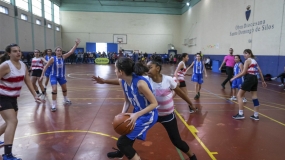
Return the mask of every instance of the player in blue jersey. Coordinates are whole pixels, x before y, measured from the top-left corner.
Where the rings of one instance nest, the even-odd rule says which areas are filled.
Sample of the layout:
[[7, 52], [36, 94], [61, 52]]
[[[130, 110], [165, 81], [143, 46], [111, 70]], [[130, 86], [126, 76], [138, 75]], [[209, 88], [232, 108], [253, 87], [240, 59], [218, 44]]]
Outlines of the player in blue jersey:
[[64, 60], [74, 53], [75, 50], [80, 42], [80, 41], [78, 38], [75, 42], [75, 44], [71, 50], [67, 53], [63, 55], [62, 52], [62, 48], [57, 46], [55, 50], [56, 56], [53, 56], [48, 62], [46, 66], [45, 66], [41, 76], [41, 81], [43, 78], [44, 74], [48, 68], [50, 66], [51, 66], [50, 81], [52, 88], [52, 106], [51, 111], [56, 111], [56, 105], [57, 87], [57, 83], [59, 83], [62, 89], [63, 94], [64, 98], [64, 103], [66, 104], [70, 104], [71, 102], [67, 97], [67, 91], [65, 75], [65, 67]]
[[[158, 104], [152, 92], [151, 86], [148, 80], [141, 76], [138, 76], [145, 73], [145, 68], [142, 63], [135, 63], [129, 58], [121, 57], [115, 64], [115, 72], [119, 81], [120, 85], [122, 86], [125, 97], [125, 100], [122, 112], [130, 116], [131, 117], [125, 121], [130, 121], [128, 125], [130, 125], [133, 130], [131, 133], [122, 136], [118, 138], [117, 144], [118, 150], [114, 152], [110, 152], [107, 154], [108, 158], [121, 158], [125, 155], [128, 159], [133, 160], [140, 160], [140, 158], [136, 152], [133, 147], [134, 142], [136, 139], [145, 140], [147, 131], [156, 123], [158, 117], [158, 113], [156, 108]], [[126, 113], [130, 105], [134, 105], [133, 113]]]
[[[50, 74], [52, 66], [49, 66], [46, 71], [45, 74], [46, 79], [45, 83], [45, 87], [44, 87], [46, 91], [46, 89], [49, 81], [50, 75]], [[52, 50], [50, 49], [46, 49], [45, 51], [45, 55], [46, 54], [44, 58], [45, 58], [46, 61], [49, 61], [52, 57]]]
[[[240, 89], [243, 82], [243, 77], [239, 77], [241, 78], [237, 78], [233, 81], [232, 82], [232, 97], [229, 99], [232, 101], [237, 100], [236, 95], [236, 89]], [[238, 75], [239, 73], [243, 71], [243, 64], [239, 55], [235, 55], [235, 61], [234, 72], [234, 76]], [[247, 102], [248, 101], [244, 98], [243, 97], [243, 102]]]
[[207, 77], [207, 74], [204, 63], [203, 63], [201, 54], [199, 53], [197, 53], [196, 56], [196, 58], [188, 68], [187, 67], [186, 73], [192, 66], [193, 68], [192, 81], [195, 82], [195, 86], [196, 96], [193, 98], [196, 100], [200, 98], [200, 94], [201, 86], [203, 82], [203, 72], [205, 72], [205, 77]]

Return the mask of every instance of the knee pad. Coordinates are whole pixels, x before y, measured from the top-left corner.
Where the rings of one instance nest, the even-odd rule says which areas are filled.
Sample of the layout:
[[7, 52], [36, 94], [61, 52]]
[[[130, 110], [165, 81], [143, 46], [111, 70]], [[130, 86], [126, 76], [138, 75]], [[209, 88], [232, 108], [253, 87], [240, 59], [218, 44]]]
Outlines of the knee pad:
[[67, 92], [67, 90], [63, 90], [65, 91], [61, 91], [63, 92]]
[[259, 106], [259, 102], [258, 99], [253, 99], [252, 102], [253, 100], [254, 107], [255, 107]]
[[56, 95], [58, 93], [56, 92], [52, 92], [51, 91], [52, 95]]

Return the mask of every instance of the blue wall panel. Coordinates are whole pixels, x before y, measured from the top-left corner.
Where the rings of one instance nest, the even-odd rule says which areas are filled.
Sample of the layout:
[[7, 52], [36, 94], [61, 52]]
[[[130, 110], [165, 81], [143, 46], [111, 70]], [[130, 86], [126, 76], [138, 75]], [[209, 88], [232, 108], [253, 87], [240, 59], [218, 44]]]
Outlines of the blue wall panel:
[[114, 43], [107, 43], [107, 52], [118, 52], [118, 44]]
[[96, 43], [92, 42], [86, 42], [86, 52], [96, 52]]

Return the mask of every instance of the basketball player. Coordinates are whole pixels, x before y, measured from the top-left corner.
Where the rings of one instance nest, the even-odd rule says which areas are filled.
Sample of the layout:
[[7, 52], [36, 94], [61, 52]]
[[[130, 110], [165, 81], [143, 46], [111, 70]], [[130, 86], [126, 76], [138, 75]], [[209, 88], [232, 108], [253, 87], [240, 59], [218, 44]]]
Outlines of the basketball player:
[[[47, 61], [42, 57], [40, 57], [40, 51], [37, 49], [35, 49], [34, 52], [34, 58], [32, 58], [31, 66], [32, 74], [32, 78], [31, 78], [33, 86], [39, 98], [40, 97], [43, 95], [45, 95], [45, 91], [44, 87], [42, 83], [43, 82], [39, 80], [42, 74], [43, 69], [44, 65], [44, 62], [46, 65]], [[42, 94], [40, 93], [36, 84], [37, 81], [38, 83], [38, 84], [42, 92]]]
[[203, 82], [203, 72], [205, 72], [205, 77], [207, 77], [207, 73], [205, 67], [205, 66], [201, 59], [202, 57], [200, 53], [197, 53], [196, 56], [196, 58], [188, 68], [187, 67], [186, 74], [189, 68], [190, 69], [193, 65], [193, 70], [192, 79], [191, 79], [194, 83], [195, 81], [195, 88], [196, 94], [194, 98], [196, 100], [200, 98], [200, 94], [201, 86]]
[[57, 83], [59, 83], [62, 89], [63, 94], [64, 98], [64, 103], [67, 104], [71, 104], [71, 102], [67, 97], [67, 89], [65, 75], [65, 67], [64, 60], [70, 56], [72, 54], [73, 54], [78, 45], [79, 45], [80, 41], [78, 38], [75, 42], [75, 44], [71, 50], [67, 53], [63, 55], [62, 54], [62, 48], [58, 47], [55, 50], [56, 56], [54, 56], [48, 61], [46, 66], [45, 66], [40, 79], [42, 80], [44, 74], [50, 65], [52, 65], [51, 68], [52, 66], [50, 77], [50, 81], [52, 88], [52, 106], [51, 110], [52, 112], [56, 111], [57, 101], [56, 103], [57, 93]]
[[5, 122], [4, 124], [0, 126], [0, 136], [5, 132], [4, 139], [4, 149], [3, 160], [21, 160], [21, 158], [14, 157], [12, 153], [12, 148], [13, 142], [18, 120], [17, 117], [18, 106], [17, 103], [17, 99], [20, 95], [21, 90], [23, 82], [25, 82], [29, 90], [34, 97], [36, 101], [40, 101], [36, 93], [30, 80], [29, 74], [25, 64], [21, 61], [21, 54], [20, 47], [16, 44], [11, 44], [6, 47], [5, 52], [7, 52], [0, 57], [0, 71], [1, 69], [0, 76], [0, 111], [1, 115]]
[[246, 91], [251, 92], [253, 104], [254, 104], [254, 115], [250, 116], [251, 119], [255, 120], [259, 120], [258, 111], [259, 103], [257, 95], [257, 91], [258, 81], [257, 75], [259, 72], [262, 81], [262, 85], [263, 87], [267, 87], [267, 85], [265, 81], [261, 70], [258, 65], [251, 50], [249, 49], [245, 49], [243, 54], [246, 60], [245, 62], [243, 71], [237, 75], [232, 78], [231, 81], [233, 81], [238, 78], [244, 76], [244, 81], [237, 95], [239, 107], [239, 113], [234, 116], [232, 116], [232, 118], [237, 119], [243, 119], [245, 118], [243, 112], [243, 103], [242, 96], [243, 98]]
[[[44, 86], [45, 92], [49, 81], [50, 75], [51, 69], [52, 71], [52, 66], [49, 66], [46, 71], [45, 74], [46, 79], [45, 82], [45, 88]], [[46, 56], [45, 54], [45, 60], [48, 61], [52, 58], [52, 50], [50, 49], [46, 49], [45, 52]]]

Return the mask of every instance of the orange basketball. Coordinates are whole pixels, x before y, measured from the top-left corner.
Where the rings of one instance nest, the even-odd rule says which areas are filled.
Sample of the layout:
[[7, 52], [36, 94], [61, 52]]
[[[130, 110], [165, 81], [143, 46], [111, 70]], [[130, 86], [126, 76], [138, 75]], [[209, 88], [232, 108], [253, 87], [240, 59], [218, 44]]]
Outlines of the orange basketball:
[[129, 125], [129, 121], [125, 122], [123, 122], [131, 116], [127, 115], [124, 115], [124, 113], [121, 113], [119, 114], [114, 117], [113, 124], [114, 129], [116, 132], [117, 133], [121, 135], [125, 135], [130, 133], [131, 132], [133, 131], [129, 129], [132, 127], [130, 126], [129, 126], [127, 127], [128, 123]]

